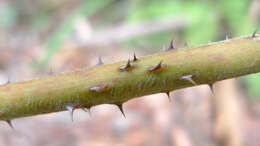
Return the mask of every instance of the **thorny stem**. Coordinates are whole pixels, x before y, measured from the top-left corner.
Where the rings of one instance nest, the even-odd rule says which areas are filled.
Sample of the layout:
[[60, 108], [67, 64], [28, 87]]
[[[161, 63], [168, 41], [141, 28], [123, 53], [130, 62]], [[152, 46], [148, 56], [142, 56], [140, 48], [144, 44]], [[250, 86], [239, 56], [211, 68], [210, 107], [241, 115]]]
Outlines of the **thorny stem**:
[[[194, 86], [187, 77], [191, 77], [196, 85], [205, 84], [211, 85], [217, 81], [249, 74], [253, 73], [260, 72], [260, 33], [245, 37], [237, 38], [192, 48], [175, 49], [168, 51], [140, 58], [136, 61], [129, 62], [125, 61], [109, 64], [100, 65], [71, 72], [50, 75], [42, 78], [1, 85], [0, 88], [0, 119], [8, 121], [15, 118], [29, 116], [66, 110], [66, 105], [73, 105], [77, 108], [89, 108], [96, 105], [105, 104], [110, 104], [121, 105], [125, 102], [136, 97], [157, 93], [166, 93], [178, 89]], [[128, 63], [128, 67], [120, 68]]]

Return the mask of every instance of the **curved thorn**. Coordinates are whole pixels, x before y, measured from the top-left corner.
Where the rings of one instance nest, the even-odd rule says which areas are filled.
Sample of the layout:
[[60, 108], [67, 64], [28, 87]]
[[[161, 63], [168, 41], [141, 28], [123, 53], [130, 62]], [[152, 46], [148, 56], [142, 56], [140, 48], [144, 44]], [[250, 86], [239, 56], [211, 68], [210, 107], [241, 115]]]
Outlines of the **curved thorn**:
[[14, 128], [12, 124], [11, 120], [6, 120], [6, 121], [10, 128], [14, 129]]
[[70, 112], [70, 116], [72, 123], [73, 121], [73, 115], [75, 108], [75, 107], [70, 105], [66, 105], [65, 108]]
[[190, 82], [191, 83], [196, 86], [198, 84], [191, 78], [195, 76], [194, 74], [188, 74], [190, 75], [185, 75], [178, 78], [181, 80], [186, 80]]
[[88, 109], [86, 108], [81, 108], [81, 110], [85, 111], [83, 112], [88, 112]]
[[171, 40], [170, 45], [169, 44], [168, 50], [172, 50], [175, 49], [173, 44], [173, 40]]
[[125, 113], [124, 113], [122, 104], [116, 104], [119, 109], [124, 117], [126, 118]]
[[256, 37], [256, 32], [258, 31], [254, 31], [251, 37], [253, 38]]
[[97, 62], [96, 66], [103, 65], [104, 64], [101, 57], [98, 58], [98, 64]]
[[170, 91], [166, 92], [167, 95], [170, 102], [171, 102]]
[[209, 87], [212, 93], [214, 94], [214, 91], [213, 84], [208, 84]]
[[197, 84], [192, 78], [188, 78], [187, 80], [192, 83], [192, 84], [196, 86]]
[[[152, 72], [162, 68], [163, 67], [162, 63], [162, 59], [157, 65], [149, 67], [148, 70], [150, 72]], [[164, 66], [165, 68], [165, 65]]]
[[92, 116], [91, 111], [91, 107], [87, 108], [89, 112], [89, 113], [90, 118]]
[[133, 62], [135, 62], [139, 60], [136, 56], [135, 51], [134, 53], [134, 57]]
[[83, 111], [89, 113], [89, 116], [91, 116], [91, 112], [90, 108], [82, 108]]
[[131, 65], [131, 62], [129, 58], [127, 64], [120, 67], [119, 69], [122, 71], [124, 71], [128, 69], [136, 67], [136, 65]]
[[129, 58], [126, 66], [126, 68], [127, 68], [131, 67], [131, 63]]
[[188, 48], [189, 47], [187, 42], [184, 43], [184, 48]]

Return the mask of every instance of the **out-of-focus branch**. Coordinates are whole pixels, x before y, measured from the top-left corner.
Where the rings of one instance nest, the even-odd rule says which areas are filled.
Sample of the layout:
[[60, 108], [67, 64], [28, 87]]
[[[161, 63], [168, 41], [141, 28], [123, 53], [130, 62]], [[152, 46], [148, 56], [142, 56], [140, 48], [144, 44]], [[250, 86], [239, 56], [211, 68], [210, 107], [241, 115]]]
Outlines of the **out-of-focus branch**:
[[[141, 22], [135, 23], [128, 23], [122, 24], [108, 28], [95, 32], [95, 31], [86, 38], [87, 37], [83, 36], [81, 37], [86, 39], [81, 40], [82, 43], [86, 45], [98, 45], [102, 44], [102, 45], [110, 43], [118, 43], [118, 42], [127, 40], [132, 38], [149, 34], [168, 30], [170, 31], [175, 30], [179, 30], [184, 28], [188, 26], [185, 19], [183, 18], [173, 17], [169, 17], [167, 18], [162, 18], [153, 20], [149, 20]], [[83, 30], [78, 30], [81, 31]], [[84, 33], [87, 34], [89, 33]]]
[[239, 99], [238, 90], [234, 79], [231, 79], [216, 83], [214, 87], [215, 94], [216, 108], [216, 131], [217, 141], [220, 146], [241, 146], [243, 145], [241, 123], [241, 104]]

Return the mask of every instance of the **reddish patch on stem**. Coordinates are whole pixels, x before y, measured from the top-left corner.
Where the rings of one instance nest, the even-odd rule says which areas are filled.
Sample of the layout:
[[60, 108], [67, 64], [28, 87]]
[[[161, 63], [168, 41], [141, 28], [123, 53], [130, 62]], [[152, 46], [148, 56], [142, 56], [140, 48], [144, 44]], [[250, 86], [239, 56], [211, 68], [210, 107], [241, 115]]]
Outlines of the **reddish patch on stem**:
[[95, 71], [91, 70], [87, 70], [83, 71], [76, 71], [72, 72], [72, 75], [81, 76], [85, 77], [88, 76], [92, 76], [90, 75], [95, 74]]
[[225, 59], [225, 55], [223, 54], [208, 54], [209, 57], [215, 59], [217, 61], [223, 61]]

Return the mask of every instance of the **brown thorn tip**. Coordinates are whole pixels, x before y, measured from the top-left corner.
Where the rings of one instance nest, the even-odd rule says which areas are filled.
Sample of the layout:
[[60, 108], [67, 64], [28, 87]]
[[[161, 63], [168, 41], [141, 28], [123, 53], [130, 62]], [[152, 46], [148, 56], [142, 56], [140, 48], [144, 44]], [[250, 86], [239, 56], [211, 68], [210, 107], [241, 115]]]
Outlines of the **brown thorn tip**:
[[171, 101], [170, 92], [169, 91], [167, 92], [166, 93], [168, 97], [169, 101]]
[[188, 48], [189, 47], [187, 42], [184, 43], [184, 48]]
[[103, 65], [104, 64], [101, 57], [98, 58], [98, 64], [97, 62], [96, 66]]
[[175, 49], [173, 44], [173, 40], [171, 40], [170, 45], [169, 44], [168, 50], [172, 50]]
[[83, 112], [88, 112], [88, 109], [86, 108], [81, 108], [81, 110], [85, 111]]
[[129, 58], [126, 66], [127, 67], [131, 67], [131, 63]]
[[254, 31], [251, 37], [253, 38], [256, 37], [256, 31]]
[[85, 112], [88, 112], [91, 117], [91, 112], [90, 108], [83, 108], [81, 109]]
[[75, 109], [75, 107], [70, 105], [65, 105], [67, 106], [63, 106], [70, 112], [70, 116], [72, 123], [73, 121], [73, 113]]
[[122, 71], [124, 71], [130, 68], [133, 68], [137, 66], [135, 65], [131, 65], [131, 62], [129, 58], [127, 64], [120, 67], [119, 69]]
[[133, 62], [135, 62], [139, 60], [139, 58], [138, 60], [134, 51], [134, 57]]
[[120, 110], [123, 116], [126, 118], [125, 113], [124, 113], [122, 104], [117, 104], [117, 106]]
[[162, 68], [163, 67], [162, 63], [162, 59], [157, 65], [149, 67], [148, 70], [150, 72], [152, 72]]
[[188, 74], [190, 75], [185, 75], [178, 78], [181, 80], [186, 80], [190, 82], [191, 83], [196, 86], [198, 84], [191, 78], [195, 76], [194, 74]]
[[214, 94], [214, 91], [213, 84], [208, 84], [210, 89], [213, 94]]
[[10, 128], [11, 127], [13, 130], [14, 128], [11, 121], [12, 120], [6, 120], [6, 121]]

